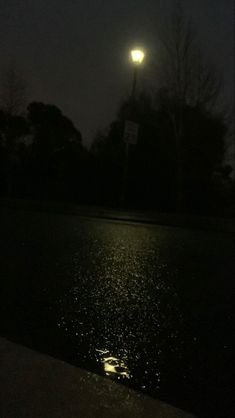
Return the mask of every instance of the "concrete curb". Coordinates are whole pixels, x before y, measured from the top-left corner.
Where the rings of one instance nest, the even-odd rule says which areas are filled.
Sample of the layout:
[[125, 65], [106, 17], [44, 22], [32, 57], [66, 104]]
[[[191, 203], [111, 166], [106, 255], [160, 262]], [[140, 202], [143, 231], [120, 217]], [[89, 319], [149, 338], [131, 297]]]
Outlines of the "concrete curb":
[[186, 214], [166, 213], [158, 213], [138, 211], [131, 211], [110, 209], [98, 207], [73, 205], [59, 202], [46, 202], [29, 200], [15, 199], [0, 199], [0, 206], [3, 208], [40, 211], [47, 212], [61, 213], [89, 218], [106, 219], [118, 221], [132, 222], [146, 224], [172, 226], [193, 229], [211, 230], [212, 231], [234, 233], [235, 231], [235, 219], [230, 218], [204, 217]]
[[109, 380], [63, 362], [8, 341], [0, 337], [0, 393], [1, 417], [8, 418], [126, 418], [193, 418], [193, 415], [186, 413], [181, 410], [149, 397]]

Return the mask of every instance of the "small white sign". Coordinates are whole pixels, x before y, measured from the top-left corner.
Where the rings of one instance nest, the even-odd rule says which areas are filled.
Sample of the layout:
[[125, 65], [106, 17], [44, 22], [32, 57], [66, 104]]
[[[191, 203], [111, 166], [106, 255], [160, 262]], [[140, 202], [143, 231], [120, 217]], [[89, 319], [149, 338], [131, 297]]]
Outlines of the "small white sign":
[[136, 123], [129, 120], [127, 120], [125, 121], [124, 134], [124, 141], [130, 144], [137, 144], [138, 136], [139, 125]]

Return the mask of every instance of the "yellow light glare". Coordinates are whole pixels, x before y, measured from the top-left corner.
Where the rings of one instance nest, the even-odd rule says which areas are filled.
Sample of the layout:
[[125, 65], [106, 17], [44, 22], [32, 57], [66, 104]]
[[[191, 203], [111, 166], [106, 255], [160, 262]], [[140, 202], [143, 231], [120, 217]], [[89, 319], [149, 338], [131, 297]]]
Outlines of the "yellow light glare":
[[144, 58], [144, 52], [142, 50], [138, 49], [135, 49], [131, 51], [131, 57], [133, 62], [137, 64], [141, 64]]
[[112, 373], [114, 373], [115, 375], [116, 371], [115, 366], [112, 365], [108, 363], [104, 363], [104, 369], [107, 374]]

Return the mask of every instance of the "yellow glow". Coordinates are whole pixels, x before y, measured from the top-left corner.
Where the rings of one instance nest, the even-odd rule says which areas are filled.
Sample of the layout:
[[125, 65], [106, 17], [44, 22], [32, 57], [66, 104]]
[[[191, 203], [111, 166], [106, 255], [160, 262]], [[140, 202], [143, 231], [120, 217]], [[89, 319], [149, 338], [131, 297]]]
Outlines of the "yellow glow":
[[123, 361], [118, 359], [115, 357], [110, 356], [108, 357], [104, 357], [103, 359], [104, 369], [107, 375], [108, 375], [111, 373], [121, 376], [125, 376], [125, 377], [129, 378], [129, 372], [126, 366]]
[[112, 373], [116, 373], [116, 371], [115, 366], [108, 363], [104, 363], [104, 369], [107, 374]]
[[103, 364], [106, 375], [115, 375], [119, 380], [121, 377], [126, 378], [130, 378], [130, 373], [124, 361], [115, 357], [111, 355], [110, 354], [108, 350], [104, 350], [96, 349], [96, 350], [99, 354], [99, 358]]
[[131, 57], [133, 62], [137, 64], [141, 64], [144, 58], [144, 52], [142, 50], [138, 49], [135, 49], [131, 51]]

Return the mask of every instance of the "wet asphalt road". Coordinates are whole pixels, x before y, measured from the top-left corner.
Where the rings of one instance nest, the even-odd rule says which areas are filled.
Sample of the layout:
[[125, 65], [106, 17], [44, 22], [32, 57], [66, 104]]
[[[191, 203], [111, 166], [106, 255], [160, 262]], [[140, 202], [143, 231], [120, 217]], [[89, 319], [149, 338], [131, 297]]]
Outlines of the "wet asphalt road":
[[234, 275], [233, 234], [185, 229], [175, 227], [155, 226], [81, 218], [76, 216], [9, 209], [1, 209], [1, 310], [0, 333], [8, 338], [114, 379], [201, 416], [231, 417], [232, 379], [231, 363], [232, 359], [232, 295]]

